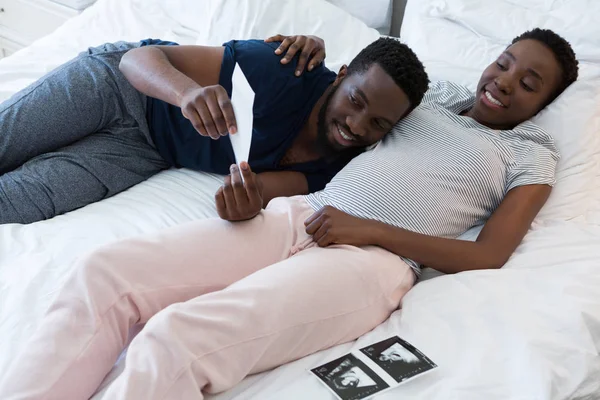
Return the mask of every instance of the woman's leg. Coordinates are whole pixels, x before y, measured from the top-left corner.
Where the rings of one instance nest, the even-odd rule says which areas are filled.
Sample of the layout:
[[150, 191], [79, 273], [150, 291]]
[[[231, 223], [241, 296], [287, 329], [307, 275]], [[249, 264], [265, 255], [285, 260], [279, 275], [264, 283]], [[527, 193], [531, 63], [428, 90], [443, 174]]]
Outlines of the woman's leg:
[[202, 393], [223, 391], [232, 387], [249, 374], [264, 371], [337, 344], [353, 340], [382, 323], [398, 306], [401, 299], [414, 283], [414, 272], [398, 257], [378, 247], [359, 248], [348, 246], [337, 246], [324, 249], [316, 247], [304, 250], [289, 259], [263, 269], [222, 290], [204, 295], [188, 301], [170, 306], [153, 317], [130, 345], [123, 373], [109, 386], [106, 397], [112, 399], [203, 399]]
[[171, 304], [184, 301], [209, 292], [222, 289], [259, 269], [288, 257], [298, 241], [308, 239], [307, 235], [293, 230], [312, 212], [307, 204], [300, 199], [277, 199], [260, 215], [249, 221], [234, 224], [215, 219], [195, 222], [175, 228], [149, 238], [123, 241], [97, 251], [80, 262], [57, 295], [38, 328], [10, 369], [0, 376], [0, 399], [88, 399], [112, 367], [127, 340], [129, 329], [136, 324], [145, 322], [156, 313]]
[[119, 71], [118, 66], [122, 54], [138, 44], [116, 43], [90, 49], [69, 62], [59, 67], [4, 102], [0, 106], [0, 175], [17, 168], [34, 157], [66, 146], [86, 136], [134, 116], [135, 121], [141, 123], [141, 128], [147, 130], [145, 118], [145, 96], [133, 88]]

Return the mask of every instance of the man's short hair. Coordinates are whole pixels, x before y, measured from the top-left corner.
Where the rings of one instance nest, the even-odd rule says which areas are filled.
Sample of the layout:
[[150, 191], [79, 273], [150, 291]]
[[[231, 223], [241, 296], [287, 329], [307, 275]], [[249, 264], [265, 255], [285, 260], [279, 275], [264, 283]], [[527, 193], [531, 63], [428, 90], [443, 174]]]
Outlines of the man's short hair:
[[428, 88], [429, 80], [423, 65], [414, 52], [406, 45], [395, 39], [389, 38], [380, 38], [369, 45], [360, 52], [351, 62], [348, 67], [348, 75], [365, 72], [374, 64], [379, 65], [396, 83], [404, 92], [407, 96], [410, 102], [409, 112], [418, 106], [422, 100], [424, 95]]

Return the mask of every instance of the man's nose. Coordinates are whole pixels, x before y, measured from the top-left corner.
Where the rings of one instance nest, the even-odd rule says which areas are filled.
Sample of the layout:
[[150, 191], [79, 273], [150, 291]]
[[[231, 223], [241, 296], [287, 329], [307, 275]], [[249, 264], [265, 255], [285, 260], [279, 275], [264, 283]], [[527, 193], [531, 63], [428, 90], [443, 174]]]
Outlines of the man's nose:
[[353, 115], [349, 115], [346, 119], [346, 125], [351, 129], [351, 134], [362, 137], [366, 136], [368, 132], [368, 119], [361, 113]]

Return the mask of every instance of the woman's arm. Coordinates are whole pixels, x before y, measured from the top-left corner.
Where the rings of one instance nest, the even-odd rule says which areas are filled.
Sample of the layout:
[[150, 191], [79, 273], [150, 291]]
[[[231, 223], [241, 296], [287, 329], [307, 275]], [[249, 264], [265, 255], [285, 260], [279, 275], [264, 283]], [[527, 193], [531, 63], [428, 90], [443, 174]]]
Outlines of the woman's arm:
[[300, 76], [308, 63], [307, 71], [312, 71], [317, 66], [323, 62], [326, 56], [324, 40], [316, 36], [308, 35], [300, 35], [288, 36], [279, 34], [268, 38], [264, 42], [281, 42], [280, 46], [275, 50], [275, 54], [280, 55], [284, 55], [281, 60], [282, 65], [290, 62], [298, 52], [300, 52], [295, 75]]
[[330, 207], [326, 207], [313, 215], [306, 221], [307, 233], [311, 234], [321, 247], [332, 244], [377, 245], [394, 253], [445, 273], [454, 273], [468, 270], [500, 268], [504, 265], [526, 234], [533, 220], [546, 201], [551, 191], [551, 187], [547, 185], [526, 185], [510, 190], [500, 205], [487, 222], [475, 242], [464, 241], [456, 239], [447, 239], [423, 235], [375, 221], [356, 218]]

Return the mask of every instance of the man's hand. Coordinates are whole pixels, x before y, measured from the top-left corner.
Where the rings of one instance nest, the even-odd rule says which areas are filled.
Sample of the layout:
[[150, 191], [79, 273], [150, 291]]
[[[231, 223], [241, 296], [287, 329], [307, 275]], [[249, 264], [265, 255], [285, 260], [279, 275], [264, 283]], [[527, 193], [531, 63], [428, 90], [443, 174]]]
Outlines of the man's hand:
[[193, 88], [187, 91], [182, 97], [180, 107], [185, 118], [190, 120], [195, 129], [203, 136], [209, 136], [213, 139], [217, 139], [221, 136], [226, 136], [228, 133], [235, 134], [237, 130], [235, 116], [231, 102], [225, 89], [219, 85], [214, 85], [210, 86]]
[[307, 36], [302, 35], [288, 36], [279, 34], [268, 38], [264, 42], [272, 42], [279, 41], [283, 43], [275, 50], [275, 54], [279, 55], [286, 54], [281, 60], [282, 65], [290, 62], [299, 50], [300, 54], [296, 70], [295, 72], [296, 76], [300, 76], [304, 70], [308, 61], [308, 71], [312, 71], [317, 66], [323, 62], [326, 56], [324, 40], [318, 37], [309, 35]]
[[[222, 219], [230, 221], [241, 221], [250, 219], [259, 214], [263, 206], [263, 191], [261, 182], [257, 175], [251, 171], [250, 167], [247, 162], [241, 162], [241, 176], [239, 168], [235, 164], [230, 167], [231, 174], [225, 177], [224, 183], [215, 194], [215, 200], [218, 213]], [[244, 179], [242, 183], [242, 174]]]
[[373, 244], [372, 233], [377, 223], [376, 221], [354, 217], [335, 208], [330, 206], [325, 206], [308, 218], [305, 222], [306, 232], [313, 236], [313, 240], [321, 247], [325, 247], [334, 244], [343, 244], [357, 246], [364, 246]]

